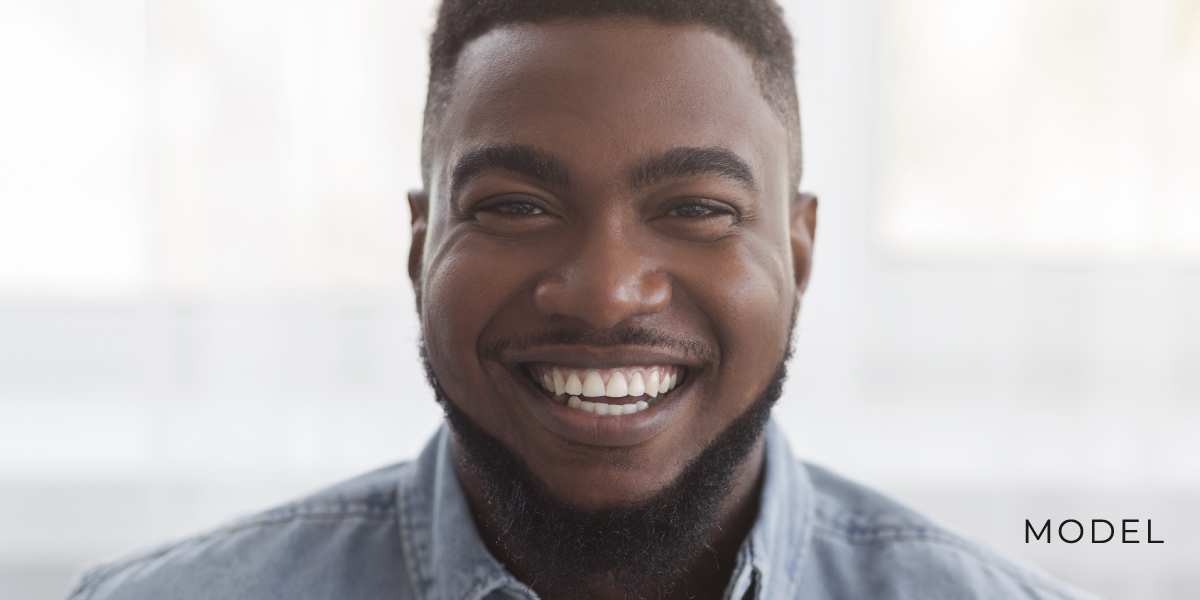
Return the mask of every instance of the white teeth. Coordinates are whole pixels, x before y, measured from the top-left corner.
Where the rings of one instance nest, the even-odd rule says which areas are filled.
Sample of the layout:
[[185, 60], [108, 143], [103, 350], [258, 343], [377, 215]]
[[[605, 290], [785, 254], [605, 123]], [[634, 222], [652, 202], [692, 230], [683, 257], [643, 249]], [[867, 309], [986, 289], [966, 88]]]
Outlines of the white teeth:
[[556, 395], [562, 395], [566, 393], [566, 386], [561, 373], [558, 369], [553, 369], [553, 376], [552, 380], [553, 390]]
[[629, 415], [649, 409], [649, 404], [645, 401], [639, 401], [635, 403], [623, 404], [612, 404], [600, 402], [583, 401], [577, 396], [572, 396], [565, 402], [568, 407], [604, 416]]
[[589, 371], [583, 381], [581, 391], [583, 396], [590, 397], [596, 397], [605, 396], [605, 390], [603, 382], [600, 375], [597, 371]]
[[[633, 367], [605, 369], [611, 374], [606, 385], [600, 370], [582, 370], [553, 368], [541, 374], [540, 383], [545, 390], [551, 394], [554, 402], [602, 416], [629, 415], [652, 408], [647, 400], [677, 388], [681, 378], [680, 373], [670, 373], [676, 369], [658, 367], [653, 369]], [[596, 402], [606, 397], [616, 399], [627, 398], [629, 403]], [[648, 399], [634, 401], [641, 396]]]
[[565, 393], [572, 395], [578, 395], [582, 393], [582, 386], [577, 374], [572, 372], [566, 380], [564, 389]]
[[658, 395], [660, 388], [660, 379], [658, 370], [653, 370], [649, 376], [649, 378], [646, 384], [646, 392], [649, 396], [654, 397]]
[[[641, 372], [635, 372], [632, 376], [629, 383], [627, 393], [631, 396], [642, 396], [645, 392], [645, 387]], [[611, 385], [611, 379], [610, 381], [610, 387]]]
[[625, 397], [629, 391], [624, 375], [620, 372], [614, 372], [610, 377], [607, 387], [605, 389], [605, 395], [609, 397]]

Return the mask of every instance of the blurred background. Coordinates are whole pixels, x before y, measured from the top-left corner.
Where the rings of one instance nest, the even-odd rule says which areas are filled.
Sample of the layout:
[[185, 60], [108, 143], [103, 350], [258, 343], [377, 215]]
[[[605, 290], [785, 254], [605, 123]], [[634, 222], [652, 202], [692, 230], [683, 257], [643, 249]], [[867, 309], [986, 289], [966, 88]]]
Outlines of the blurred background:
[[[419, 186], [418, 148], [434, 3], [429, 0], [0, 0], [0, 599], [58, 599], [82, 562], [197, 531], [376, 467], [414, 456], [440, 418], [416, 358], [417, 324], [404, 267], [409, 237], [405, 190]], [[783, 3], [796, 38], [807, 169], [803, 187], [822, 196], [816, 260], [787, 393], [776, 413], [799, 454], [899, 497], [944, 523], [1110, 599], [1200, 598], [1200, 152], [1200, 0], [790, 0]], [[1153, 519], [1156, 545], [1024, 544], [1024, 520]]]

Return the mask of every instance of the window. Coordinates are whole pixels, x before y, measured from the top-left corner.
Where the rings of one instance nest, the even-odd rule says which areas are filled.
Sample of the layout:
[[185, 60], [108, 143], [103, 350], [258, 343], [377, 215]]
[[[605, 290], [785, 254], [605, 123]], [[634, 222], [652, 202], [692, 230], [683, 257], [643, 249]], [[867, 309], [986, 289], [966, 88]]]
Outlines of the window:
[[881, 171], [875, 227], [882, 246], [889, 252], [912, 257], [976, 257], [1056, 262], [1150, 260], [1187, 263], [1200, 260], [1200, 0], [888, 0], [884, 11], [881, 61], [883, 72]]

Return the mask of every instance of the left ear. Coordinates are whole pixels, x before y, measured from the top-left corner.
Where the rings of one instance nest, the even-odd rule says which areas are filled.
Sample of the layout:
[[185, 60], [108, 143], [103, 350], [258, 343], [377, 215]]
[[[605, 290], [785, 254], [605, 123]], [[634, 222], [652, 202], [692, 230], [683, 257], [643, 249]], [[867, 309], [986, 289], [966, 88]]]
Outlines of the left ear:
[[818, 200], [816, 196], [801, 192], [796, 192], [792, 199], [790, 211], [790, 240], [792, 251], [794, 272], [798, 295], [802, 295], [806, 289], [811, 271], [813, 247], [815, 234]]
[[428, 225], [429, 203], [428, 194], [424, 189], [412, 190], [408, 193], [408, 200], [411, 216], [411, 242], [408, 260], [408, 271], [413, 287], [418, 307], [418, 314], [420, 310], [422, 268], [424, 245]]

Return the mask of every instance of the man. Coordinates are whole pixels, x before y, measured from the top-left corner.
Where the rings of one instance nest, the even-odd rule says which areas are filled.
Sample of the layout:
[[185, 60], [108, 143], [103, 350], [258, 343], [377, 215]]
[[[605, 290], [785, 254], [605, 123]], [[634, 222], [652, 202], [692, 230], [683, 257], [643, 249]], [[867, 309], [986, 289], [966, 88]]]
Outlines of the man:
[[493, 598], [1069, 598], [1076, 593], [1028, 569], [1011, 564], [875, 494], [795, 459], [767, 417], [782, 388], [791, 335], [810, 268], [818, 201], [800, 192], [800, 139], [791, 39], [772, 0], [445, 0], [433, 38], [423, 151], [424, 190], [410, 194], [414, 235], [409, 264], [423, 329], [427, 372], [449, 422], [416, 461], [382, 470], [202, 536], [90, 571], [76, 587], [75, 598], [388, 598], [438, 600]]

